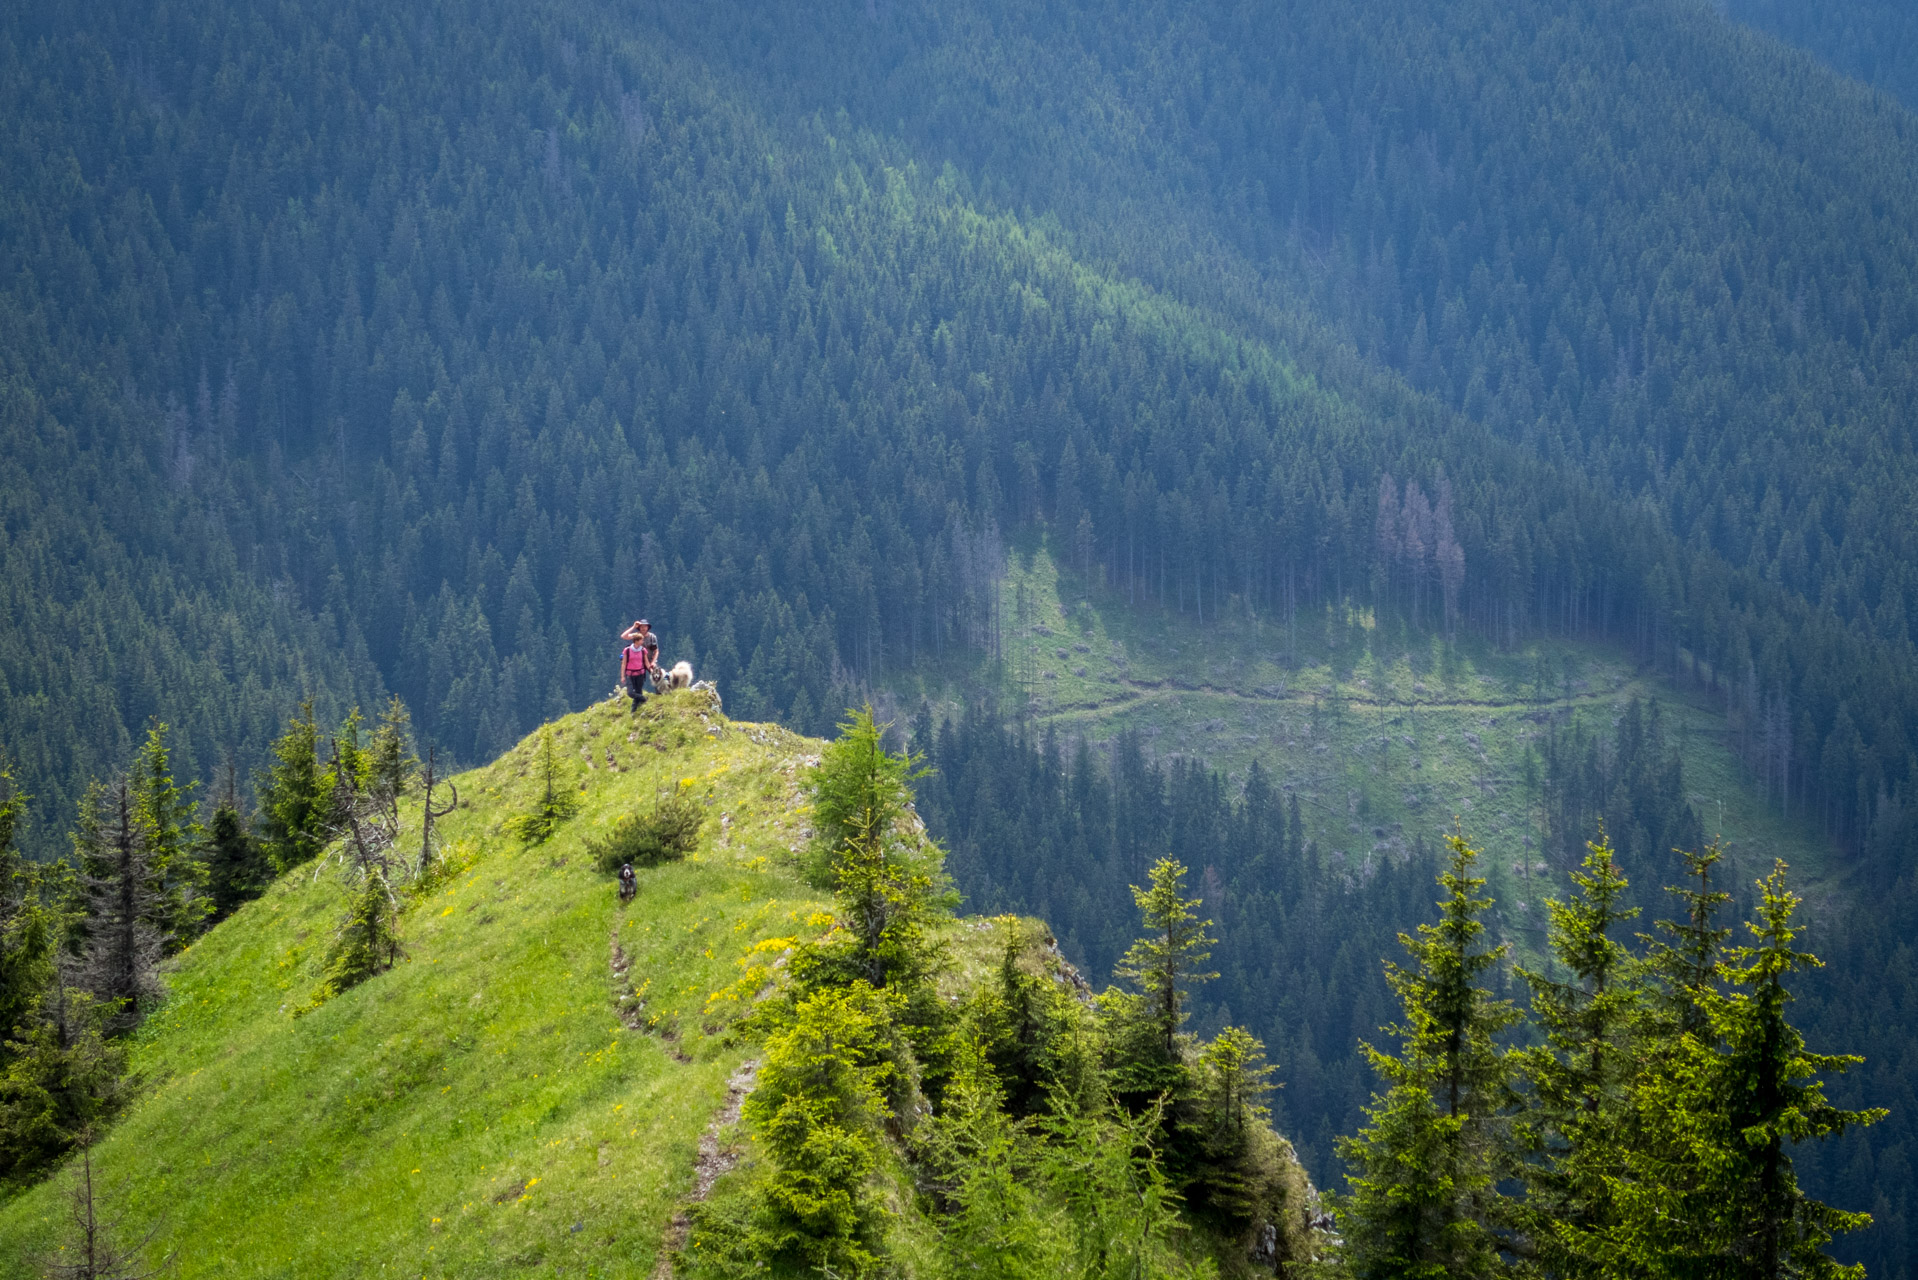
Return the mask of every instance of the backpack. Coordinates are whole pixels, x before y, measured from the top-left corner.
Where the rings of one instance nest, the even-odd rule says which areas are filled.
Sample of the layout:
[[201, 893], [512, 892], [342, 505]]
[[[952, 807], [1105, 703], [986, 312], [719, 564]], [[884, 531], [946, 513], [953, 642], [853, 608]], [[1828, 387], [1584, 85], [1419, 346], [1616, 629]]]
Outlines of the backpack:
[[649, 666], [645, 649], [637, 643], [626, 647], [623, 653], [623, 670], [629, 675], [645, 671]]

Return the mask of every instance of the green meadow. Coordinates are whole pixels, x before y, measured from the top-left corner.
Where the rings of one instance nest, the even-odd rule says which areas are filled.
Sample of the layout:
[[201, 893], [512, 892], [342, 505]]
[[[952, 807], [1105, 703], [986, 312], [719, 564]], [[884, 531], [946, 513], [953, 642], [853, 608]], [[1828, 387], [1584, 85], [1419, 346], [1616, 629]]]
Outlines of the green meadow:
[[1420, 835], [1429, 847], [1456, 826], [1488, 855], [1487, 871], [1514, 942], [1527, 945], [1539, 898], [1563, 890], [1559, 881], [1539, 882], [1541, 752], [1546, 734], [1580, 728], [1607, 743], [1632, 700], [1659, 707], [1667, 740], [1681, 755], [1688, 794], [1707, 832], [1722, 834], [1739, 876], [1756, 875], [1782, 856], [1817, 900], [1827, 847], [1816, 831], [1767, 803], [1727, 745], [1724, 713], [1701, 690], [1683, 689], [1638, 667], [1625, 652], [1585, 642], [1535, 640], [1505, 651], [1476, 636], [1445, 637], [1377, 623], [1368, 613], [1301, 616], [1294, 625], [1235, 606], [1205, 618], [1153, 609], [1086, 585], [1035, 539], [1013, 554], [1000, 590], [999, 661], [991, 683], [963, 683], [950, 669], [895, 683], [889, 691], [891, 715], [904, 720], [924, 700], [937, 715], [957, 715], [966, 699], [988, 696], [1037, 730], [1099, 746], [1133, 732], [1153, 757], [1197, 759], [1240, 781], [1256, 759], [1281, 788], [1299, 795], [1307, 836], [1350, 865], [1407, 855]]

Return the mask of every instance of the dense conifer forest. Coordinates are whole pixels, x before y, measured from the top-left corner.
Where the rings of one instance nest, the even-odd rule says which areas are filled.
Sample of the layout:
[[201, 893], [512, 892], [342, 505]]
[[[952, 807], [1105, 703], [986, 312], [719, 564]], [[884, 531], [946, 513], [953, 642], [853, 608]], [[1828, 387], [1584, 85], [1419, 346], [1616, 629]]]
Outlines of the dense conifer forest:
[[[996, 529], [1046, 519], [1114, 584], [1198, 621], [1228, 605], [1286, 612], [1346, 600], [1398, 604], [1514, 640], [1541, 629], [1621, 638], [1683, 678], [1709, 681], [1744, 721], [1749, 758], [1844, 844], [1860, 846], [1910, 771], [1908, 455], [1897, 415], [1912, 369], [1910, 117], [1684, 6], [1594, 7], [1548, 21], [1543, 9], [1372, 5], [1097, 22], [1094, 10], [683, 10], [612, 27], [588, 4], [467, 22], [403, 13], [25, 7], [7, 20], [9, 171], [10, 440], [35, 482], [10, 522], [9, 704], [27, 777], [62, 798], [164, 711], [208, 773], [223, 752], [257, 762], [268, 726], [301, 690], [341, 704], [399, 691], [437, 742], [473, 759], [609, 680], [598, 637], [638, 601], [753, 710], [820, 727], [852, 686], [951, 646], [972, 647]], [[1627, 166], [1589, 173], [1628, 102], [1689, 125], [1634, 133]], [[986, 32], [1003, 65], [929, 77]], [[1580, 65], [1592, 89], [1561, 101], [1537, 68]], [[1066, 101], [1107, 101], [1112, 118], [1075, 121]], [[1817, 110], [1761, 114], [1813, 89]], [[1557, 121], [1536, 145], [1517, 121]]]
[[[1041, 538], [1102, 602], [1180, 629], [1257, 616], [1281, 634], [1354, 620], [1514, 651], [1544, 635], [1609, 647], [1720, 710], [1749, 785], [1831, 850], [1808, 915], [1829, 969], [1803, 979], [1811, 1038], [1868, 1054], [1833, 1097], [1894, 1115], [1801, 1161], [1827, 1199], [1874, 1210], [1879, 1226], [1841, 1245], [1885, 1277], [1909, 1274], [1908, 932], [1918, 849], [1918, 461], [1918, 122], [1900, 60], [1912, 23], [1887, 7], [1637, 0], [1282, 0], [1277, 4], [835, 0], [803, 5], [397, 4], [144, 6], [83, 0], [0, 13], [0, 742], [22, 794], [9, 845], [41, 864], [77, 844], [69, 881], [37, 888], [69, 924], [115, 883], [159, 896], [119, 907], [128, 957], [168, 952], [325, 842], [288, 789], [307, 774], [371, 779], [348, 714], [383, 707], [444, 765], [483, 762], [612, 687], [618, 629], [644, 612], [739, 716], [820, 734], [891, 679], [937, 671], [975, 694], [998, 683], [999, 584], [1013, 537]], [[1402, 863], [1348, 864], [1319, 853], [1270, 780], [1031, 737], [981, 705], [956, 721], [910, 726], [929, 763], [919, 802], [976, 908], [1042, 913], [1069, 955], [1103, 980], [1135, 937], [1131, 892], [1162, 856], [1181, 858], [1222, 938], [1199, 1022], [1257, 1028], [1290, 1082], [1272, 1108], [1313, 1168], [1331, 1170], [1374, 1090], [1351, 1054], [1408, 996], [1375, 967], [1431, 909], [1436, 840]], [[1651, 709], [1553, 732], [1540, 762], [1548, 871], [1577, 867], [1602, 824], [1634, 905], [1657, 917], [1676, 855], [1709, 839]], [[1763, 917], [1782, 956], [1786, 891], [1738, 884], [1730, 918]], [[1484, 976], [1499, 1000], [1537, 991], [1503, 962]], [[141, 1002], [140, 962], [102, 998]], [[109, 1067], [120, 1025], [84, 1047]]]

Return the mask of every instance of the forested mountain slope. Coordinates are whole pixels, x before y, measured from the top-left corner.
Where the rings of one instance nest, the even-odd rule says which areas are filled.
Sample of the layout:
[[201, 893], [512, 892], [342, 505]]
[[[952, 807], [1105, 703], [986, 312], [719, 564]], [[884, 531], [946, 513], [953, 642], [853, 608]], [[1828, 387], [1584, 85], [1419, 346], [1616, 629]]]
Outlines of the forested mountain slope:
[[[723, 677], [742, 707], [816, 725], [872, 672], [984, 636], [977, 619], [999, 555], [995, 530], [1083, 500], [1053, 474], [1068, 443], [1082, 438], [1103, 546], [1209, 609], [1233, 582], [1188, 583], [1205, 531], [1193, 527], [1186, 556], [1140, 546], [1204, 424], [1194, 502], [1228, 478], [1274, 536], [1256, 548], [1261, 592], [1308, 603], [1365, 574], [1370, 523], [1353, 511], [1387, 465], [1415, 465], [1450, 437], [1453, 470], [1545, 511], [1583, 504], [1592, 540], [1623, 542], [1634, 520], [1459, 423], [1354, 411], [1200, 315], [1088, 270], [1037, 230], [972, 205], [961, 187], [868, 135], [838, 137], [821, 121], [771, 128], [738, 88], [585, 6], [446, 24], [420, 14], [204, 10], [158, 17], [102, 7], [12, 14], [7, 110], [20, 217], [7, 220], [8, 308], [67, 363], [21, 360], [7, 447], [22, 463], [9, 544], [22, 557], [90, 510], [108, 513], [86, 531], [146, 563], [103, 591], [161, 593], [154, 565], [186, 564], [212, 600], [270, 598], [318, 629], [311, 644], [242, 625], [248, 643], [221, 657], [225, 683], [370, 702], [380, 683], [405, 695], [429, 734], [470, 759], [605, 685], [604, 638], [635, 609], [661, 614], [670, 650]], [[9, 612], [7, 697], [30, 787], [63, 810], [81, 771], [156, 711], [189, 730], [182, 749], [204, 777], [223, 751], [258, 759], [259, 725], [201, 712], [220, 682], [144, 675], [188, 623], [177, 592], [173, 620], [87, 652], [103, 624]], [[112, 717], [80, 715], [65, 681], [93, 681], [116, 693]], [[112, 558], [71, 546], [63, 558], [101, 575]], [[31, 594], [60, 600], [51, 552]], [[67, 366], [105, 413], [53, 380]], [[92, 473], [125, 486], [88, 504]]]
[[[1088, 251], [1183, 296], [1210, 298], [1338, 369], [1313, 325], [1292, 319], [1299, 299], [1368, 357], [1595, 482], [1640, 494], [1695, 554], [1633, 553], [1617, 579], [1601, 580], [1603, 554], [1567, 544], [1565, 526], [1508, 516], [1485, 499], [1462, 529], [1466, 607], [1478, 625], [1609, 631], [1655, 651], [1675, 639], [1742, 684], [1750, 721], [1773, 723], [1752, 763], [1849, 839], [1862, 838], [1875, 803], [1829, 791], [1824, 767], [1867, 757], [1888, 792], [1906, 770], [1910, 719], [1858, 729], [1861, 708], [1909, 666], [1910, 395], [1913, 127], [1909, 115], [1694, 5], [1369, 4], [1246, 7], [877, 8], [869, 24], [787, 12], [764, 16], [759, 40], [710, 37], [705, 48], [783, 67], [790, 99], [901, 131], [977, 175], [999, 199], [1062, 217]], [[1129, 509], [1173, 555], [1239, 568], [1228, 521], [1194, 548], [1181, 514], [1154, 523], [1149, 502]], [[1826, 616], [1800, 625], [1755, 582], [1781, 583]], [[1876, 655], [1839, 641], [1840, 623], [1891, 645]], [[1873, 674], [1842, 692], [1827, 682], [1869, 669]]]
[[[1903, 419], [1913, 316], [1909, 118], [1691, 6], [1318, 6], [1289, 10], [821, 6], [618, 13], [583, 1], [456, 15], [434, 9], [135, 10], [106, 2], [7, 14], [8, 322], [23, 332], [7, 431], [21, 468], [9, 553], [101, 575], [95, 614], [164, 596], [175, 620], [114, 649], [74, 616], [7, 633], [5, 694], [34, 789], [60, 799], [151, 711], [191, 726], [189, 757], [257, 759], [260, 729], [194, 703], [221, 683], [347, 699], [398, 690], [438, 740], [472, 759], [606, 683], [603, 636], [640, 609], [752, 711], [817, 726], [855, 685], [948, 646], [983, 647], [977, 615], [1004, 528], [1046, 518], [1128, 590], [1203, 620], [1231, 599], [1279, 612], [1355, 599], [1515, 638], [1539, 629], [1610, 634], [1712, 681], [1746, 724], [1751, 763], [1856, 845], [1909, 773], [1908, 481]], [[149, 651], [218, 652], [174, 633], [226, 599], [290, 613], [245, 615], [219, 681], [143, 674]], [[72, 680], [114, 689], [112, 715], [75, 715]], [[104, 550], [54, 549], [59, 521], [76, 519]], [[147, 501], [76, 491], [97, 472]], [[180, 564], [207, 600], [162, 585]], [[1377, 519], [1385, 479], [1404, 512]]]
[[[240, 502], [224, 480], [199, 475], [186, 446], [187, 411], [96, 364], [102, 348], [54, 325], [49, 311], [23, 298], [67, 269], [85, 271], [83, 264], [55, 253], [33, 258], [14, 253], [11, 289], [0, 303], [0, 449], [7, 461], [0, 499], [0, 747], [16, 760], [32, 791], [50, 802], [26, 838], [42, 851], [64, 847], [64, 824], [88, 779], [125, 761], [150, 717], [163, 716], [179, 728], [204, 778], [219, 760], [253, 765], [304, 690], [343, 703], [375, 704], [382, 677], [337, 610], [315, 612], [283, 583], [257, 572], [258, 547], [236, 537], [219, 514]], [[31, 202], [29, 182], [8, 183], [0, 225], [46, 246], [46, 210]], [[200, 404], [212, 450], [227, 449], [238, 428], [236, 405], [228, 398]], [[43, 174], [43, 166], [9, 158], [10, 174]]]
[[903, 134], [1017, 207], [1055, 213], [1101, 255], [1184, 296], [1231, 296], [1282, 280], [1364, 353], [1505, 433], [1656, 501], [1680, 533], [1854, 617], [1873, 618], [1895, 584], [1901, 597], [1881, 622], [1888, 634], [1909, 635], [1909, 584], [1879, 572], [1909, 526], [1909, 402], [1914, 372], [1915, 123], [1910, 116], [1692, 4], [1585, 1], [1574, 5], [1345, 0], [1330, 4], [873, 6], [863, 24], [851, 4], [757, 10], [746, 34], [708, 9], [677, 11], [667, 22], [701, 30], [709, 56], [776, 70], [788, 100]]

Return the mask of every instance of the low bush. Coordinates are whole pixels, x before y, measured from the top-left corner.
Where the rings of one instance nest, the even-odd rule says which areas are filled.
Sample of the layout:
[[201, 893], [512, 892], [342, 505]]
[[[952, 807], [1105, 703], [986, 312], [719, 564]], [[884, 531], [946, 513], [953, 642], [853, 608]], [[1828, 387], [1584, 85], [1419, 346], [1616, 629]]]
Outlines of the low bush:
[[605, 836], [588, 842], [587, 850], [601, 870], [611, 872], [628, 862], [636, 868], [650, 867], [682, 859], [697, 848], [699, 829], [704, 817], [701, 807], [691, 799], [676, 795], [659, 800], [649, 812], [635, 813], [619, 820]]

